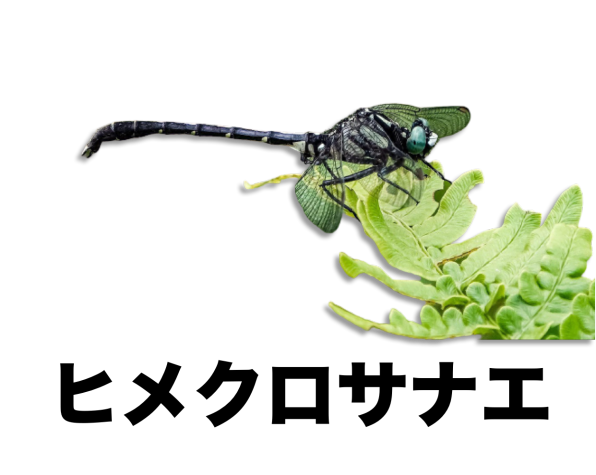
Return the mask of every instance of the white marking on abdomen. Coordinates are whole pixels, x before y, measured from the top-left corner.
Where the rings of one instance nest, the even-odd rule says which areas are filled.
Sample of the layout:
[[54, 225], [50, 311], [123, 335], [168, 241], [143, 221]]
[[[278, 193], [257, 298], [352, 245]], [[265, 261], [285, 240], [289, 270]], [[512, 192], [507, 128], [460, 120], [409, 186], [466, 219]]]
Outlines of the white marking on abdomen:
[[305, 151], [305, 141], [301, 141], [297, 142], [294, 142], [290, 147], [296, 150], [301, 153], [304, 153]]

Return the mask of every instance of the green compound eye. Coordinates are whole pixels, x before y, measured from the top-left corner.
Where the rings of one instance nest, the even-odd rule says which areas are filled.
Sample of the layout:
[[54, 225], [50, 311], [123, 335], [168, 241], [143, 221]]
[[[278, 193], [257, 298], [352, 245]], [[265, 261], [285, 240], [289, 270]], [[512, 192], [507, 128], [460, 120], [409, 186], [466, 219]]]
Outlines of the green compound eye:
[[422, 127], [415, 127], [412, 131], [410, 137], [407, 141], [407, 149], [410, 154], [417, 155], [423, 152], [426, 147], [426, 133]]
[[427, 120], [423, 118], [418, 119], [421, 121], [423, 126], [428, 128], [429, 126], [429, 124]]

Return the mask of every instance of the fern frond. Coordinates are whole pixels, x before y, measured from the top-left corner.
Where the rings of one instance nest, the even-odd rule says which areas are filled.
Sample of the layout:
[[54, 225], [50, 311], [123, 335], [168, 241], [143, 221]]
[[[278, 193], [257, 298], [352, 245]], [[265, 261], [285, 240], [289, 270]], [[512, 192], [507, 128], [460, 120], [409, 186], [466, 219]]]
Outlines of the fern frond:
[[[340, 265], [349, 277], [355, 278], [363, 274], [372, 277], [398, 293], [424, 302], [420, 315], [421, 324], [410, 320], [394, 307], [389, 314], [389, 323], [376, 322], [360, 316], [333, 302], [328, 304], [334, 312], [364, 330], [378, 329], [391, 334], [413, 338], [442, 339], [482, 334], [482, 339], [503, 340], [532, 339], [594, 339], [594, 280], [583, 276], [593, 253], [592, 247], [593, 235], [589, 229], [579, 227], [583, 205], [583, 194], [579, 185], [573, 185], [560, 196], [545, 222], [541, 226], [542, 214], [533, 210], [524, 210], [518, 202], [510, 207], [500, 228], [489, 229], [459, 243], [453, 243], [468, 230], [477, 211], [468, 194], [475, 186], [485, 181], [481, 170], [471, 170], [460, 177], [447, 189], [439, 204], [434, 199], [439, 186], [431, 180], [429, 188], [424, 191], [420, 211], [411, 208], [391, 209], [357, 186], [348, 192], [349, 205], [357, 211], [366, 235], [374, 241], [381, 254], [393, 268], [416, 275], [421, 279], [394, 279], [380, 267], [340, 252]], [[432, 163], [437, 168], [443, 166], [436, 162]]]

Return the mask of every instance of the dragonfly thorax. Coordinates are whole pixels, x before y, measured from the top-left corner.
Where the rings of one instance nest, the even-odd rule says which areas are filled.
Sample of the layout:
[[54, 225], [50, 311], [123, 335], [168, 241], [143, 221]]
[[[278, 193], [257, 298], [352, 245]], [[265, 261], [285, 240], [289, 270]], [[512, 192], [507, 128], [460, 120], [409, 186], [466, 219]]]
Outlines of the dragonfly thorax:
[[374, 115], [372, 111], [370, 109], [366, 108], [362, 108], [357, 111], [355, 115], [362, 119], [365, 118], [367, 118], [371, 120], [374, 119]]

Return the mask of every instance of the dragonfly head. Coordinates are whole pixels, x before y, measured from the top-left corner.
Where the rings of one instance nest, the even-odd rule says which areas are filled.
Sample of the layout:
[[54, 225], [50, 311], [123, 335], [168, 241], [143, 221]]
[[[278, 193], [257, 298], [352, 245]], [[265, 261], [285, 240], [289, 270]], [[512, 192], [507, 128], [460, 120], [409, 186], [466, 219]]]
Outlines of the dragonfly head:
[[406, 143], [408, 152], [412, 155], [421, 155], [426, 156], [436, 144], [438, 141], [438, 135], [430, 129], [428, 121], [422, 118], [416, 120], [412, 125], [412, 129]]

